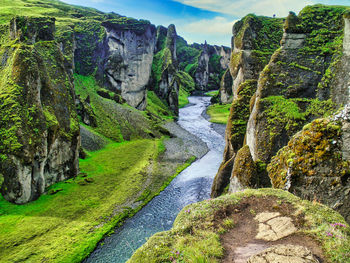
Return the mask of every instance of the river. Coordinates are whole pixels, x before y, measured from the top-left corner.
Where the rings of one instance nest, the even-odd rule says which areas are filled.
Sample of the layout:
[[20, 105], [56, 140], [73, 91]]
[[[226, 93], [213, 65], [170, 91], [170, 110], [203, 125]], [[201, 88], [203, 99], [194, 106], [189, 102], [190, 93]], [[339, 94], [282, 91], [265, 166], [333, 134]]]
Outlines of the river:
[[104, 239], [104, 244], [96, 249], [84, 262], [103, 263], [109, 262], [122, 263], [128, 260], [136, 249], [145, 243], [147, 239], [155, 233], [170, 229], [179, 211], [185, 206], [191, 203], [201, 201], [209, 198], [212, 182], [221, 162], [224, 148], [224, 138], [213, 129], [211, 124], [201, 115], [210, 103], [210, 97], [204, 97], [194, 96], [189, 98], [190, 105], [184, 108], [180, 109], [178, 124], [191, 133], [199, 137], [208, 145], [209, 151], [205, 156], [191, 164], [188, 168], [181, 172], [170, 184], [167, 188], [149, 202], [149, 203], [130, 219], [126, 220], [122, 227], [116, 229], [114, 234]]

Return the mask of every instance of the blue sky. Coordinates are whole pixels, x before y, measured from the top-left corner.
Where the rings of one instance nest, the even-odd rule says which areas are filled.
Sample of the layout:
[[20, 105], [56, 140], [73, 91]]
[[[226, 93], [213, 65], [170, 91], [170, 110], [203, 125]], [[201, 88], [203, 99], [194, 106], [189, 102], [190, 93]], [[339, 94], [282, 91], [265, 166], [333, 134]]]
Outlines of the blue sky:
[[350, 6], [350, 0], [249, 0], [63, 0], [64, 2], [83, 6], [93, 7], [105, 12], [112, 12], [131, 17], [150, 20], [153, 24], [167, 26], [175, 23], [178, 34], [185, 38], [190, 43], [195, 42], [202, 43], [206, 40], [211, 44], [230, 46], [231, 38], [231, 31], [233, 23], [248, 13], [254, 13], [258, 15], [262, 15], [271, 16], [275, 14], [280, 17], [286, 17], [289, 11], [293, 11], [297, 13], [306, 5], [319, 3], [337, 5], [346, 5]]

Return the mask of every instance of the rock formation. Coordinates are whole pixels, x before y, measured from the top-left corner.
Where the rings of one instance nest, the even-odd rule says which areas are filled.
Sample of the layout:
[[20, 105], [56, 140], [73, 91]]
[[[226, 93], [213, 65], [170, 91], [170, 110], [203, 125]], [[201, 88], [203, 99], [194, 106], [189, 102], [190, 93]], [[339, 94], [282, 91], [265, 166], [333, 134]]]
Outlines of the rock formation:
[[213, 46], [206, 43], [204, 44], [199, 44], [195, 43], [189, 46], [183, 38], [179, 37], [177, 39], [177, 55], [179, 63], [179, 69], [186, 72], [195, 80], [196, 90], [203, 91], [219, 89], [220, 85], [221, 79], [225, 71], [228, 67], [231, 50], [227, 47], [221, 46]]
[[350, 213], [349, 209], [350, 205], [350, 157], [349, 153], [350, 139], [350, 107], [346, 107], [343, 111], [331, 118], [325, 119], [318, 119], [305, 126], [302, 131], [298, 132], [288, 143], [288, 145], [281, 149], [271, 161], [268, 167], [269, 174], [273, 187], [287, 190], [299, 196], [304, 199], [315, 200], [326, 204], [341, 213], [348, 222], [350, 221]]
[[219, 89], [220, 102], [224, 104], [232, 103], [232, 90], [233, 80], [229, 70], [228, 68], [223, 75], [220, 84], [220, 91]]
[[[223, 193], [224, 189], [228, 186], [235, 158], [239, 149], [243, 146], [246, 131], [246, 127], [251, 110], [250, 103], [257, 88], [257, 81], [260, 71], [264, 68], [273, 52], [279, 45], [280, 38], [282, 37], [282, 20], [264, 17], [258, 17], [254, 15], [249, 15], [236, 23], [233, 27], [233, 43], [231, 59], [229, 67], [230, 71], [225, 73], [220, 90], [220, 94], [223, 99], [228, 101], [231, 96], [233, 100], [226, 130], [226, 145], [224, 155], [224, 159], [220, 167], [213, 184], [212, 192], [212, 196], [215, 197]], [[227, 87], [228, 83], [232, 83], [229, 91], [227, 91]], [[228, 76], [229, 72], [231, 76]]]
[[106, 28], [106, 37], [105, 44], [107, 48], [105, 63], [103, 67], [107, 77], [108, 87], [113, 91], [121, 94], [121, 97], [131, 106], [140, 110], [144, 110], [146, 106], [146, 87], [150, 76], [156, 37], [155, 27], [148, 22], [140, 21], [132, 21], [128, 18], [122, 18], [114, 20], [109, 20], [101, 24]]
[[[146, 87], [150, 77], [152, 63], [156, 38], [156, 31], [155, 26], [148, 21], [132, 19], [114, 14], [107, 14], [103, 22], [92, 20], [88, 22], [79, 22], [75, 24], [73, 32], [75, 40], [74, 55], [75, 69], [76, 73], [84, 75], [94, 75], [101, 85], [121, 96], [130, 106], [140, 110], [144, 110], [146, 106]], [[96, 19], [104, 19], [101, 14], [101, 17]], [[67, 32], [65, 27], [62, 31]]]
[[[251, 98], [249, 120], [235, 115], [238, 101], [243, 99], [239, 93], [246, 74], [255, 70], [254, 64], [250, 64], [253, 70], [244, 70], [244, 67], [230, 67], [234, 81], [233, 88], [233, 101], [226, 136], [227, 144], [223, 163], [214, 182], [212, 196], [220, 195], [229, 183], [229, 193], [248, 187], [258, 187], [267, 186], [271, 180], [273, 187], [286, 189], [306, 199], [320, 201], [336, 209], [349, 220], [349, 202], [347, 195], [349, 186], [348, 173], [349, 160], [344, 145], [348, 145], [347, 116], [343, 111], [335, 123], [331, 117], [312, 121], [317, 118], [329, 116], [342, 106], [349, 103], [349, 92], [350, 68], [348, 63], [349, 37], [349, 16], [344, 13], [346, 8], [340, 7], [336, 8], [319, 5], [305, 7], [298, 16], [291, 12], [286, 20], [280, 48], [275, 51], [269, 62], [259, 74], [256, 93]], [[244, 21], [236, 23], [234, 27], [244, 26], [245, 31], [234, 30], [240, 38], [234, 37], [235, 49], [231, 58], [231, 65], [236, 65], [248, 61], [242, 58], [246, 52], [240, 52], [237, 47], [251, 48], [254, 38], [249, 37], [253, 34], [254, 24], [248, 23]], [[231, 131], [239, 121], [243, 122], [241, 137]], [[298, 133], [304, 125], [313, 121]], [[322, 40], [317, 37], [322, 35]]]
[[5, 199], [18, 204], [22, 204], [38, 198], [45, 190], [49, 186], [57, 182], [76, 175], [78, 171], [78, 152], [80, 144], [79, 127], [74, 102], [75, 97], [71, 75], [68, 71], [73, 67], [66, 68], [63, 55], [54, 39], [55, 31], [55, 18], [37, 18], [17, 17], [11, 20], [8, 42], [0, 47], [0, 55], [2, 62], [0, 73], [2, 79], [1, 86], [0, 103], [1, 107], [0, 128], [1, 137], [0, 144], [1, 159], [0, 164], [0, 170], [4, 177], [1, 191]]
[[177, 38], [176, 29], [174, 25], [170, 25], [167, 29], [161, 26], [157, 27], [157, 38], [156, 51], [159, 51], [155, 54], [154, 61], [152, 67], [152, 80], [149, 85], [152, 90], [154, 90], [159, 97], [166, 101], [169, 107], [173, 113], [177, 116], [178, 114], [178, 108], [179, 86], [176, 78], [177, 72], [177, 66], [176, 43]]

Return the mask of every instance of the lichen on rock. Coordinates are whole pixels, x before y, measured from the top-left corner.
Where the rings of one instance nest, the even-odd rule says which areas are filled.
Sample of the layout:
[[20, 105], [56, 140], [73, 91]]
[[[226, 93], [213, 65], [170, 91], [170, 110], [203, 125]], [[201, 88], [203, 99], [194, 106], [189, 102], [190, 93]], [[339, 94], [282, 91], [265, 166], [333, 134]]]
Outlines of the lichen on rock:
[[76, 175], [78, 171], [78, 151], [80, 144], [79, 127], [74, 102], [74, 91], [70, 76], [65, 67], [63, 56], [58, 45], [53, 39], [55, 26], [54, 19], [17, 17], [10, 21], [10, 31], [11, 43], [0, 46], [0, 53], [3, 63], [0, 73], [1, 79], [0, 88], [1, 111], [0, 130], [1, 138], [0, 143], [1, 155], [0, 168], [4, 178], [1, 191], [5, 199], [15, 203], [22, 204], [38, 198], [51, 184]]

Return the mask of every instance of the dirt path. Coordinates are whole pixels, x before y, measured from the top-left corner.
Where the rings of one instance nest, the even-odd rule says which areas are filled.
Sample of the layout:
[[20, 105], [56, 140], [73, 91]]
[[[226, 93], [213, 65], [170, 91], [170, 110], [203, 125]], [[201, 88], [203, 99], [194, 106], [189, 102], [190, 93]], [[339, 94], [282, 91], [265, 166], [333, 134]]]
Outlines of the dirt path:
[[[225, 249], [225, 256], [222, 261], [224, 263], [228, 262], [241, 263], [249, 262], [250, 263], [261, 263], [308, 262], [324, 262], [324, 256], [319, 244], [310, 237], [302, 234], [298, 230], [308, 226], [304, 225], [303, 215], [295, 215], [295, 210], [290, 204], [278, 201], [272, 198], [262, 198], [250, 197], [241, 202], [239, 206], [233, 208], [228, 212], [236, 224], [234, 228], [222, 236], [222, 243]], [[257, 254], [260, 254], [252, 259], [251, 257]]]

